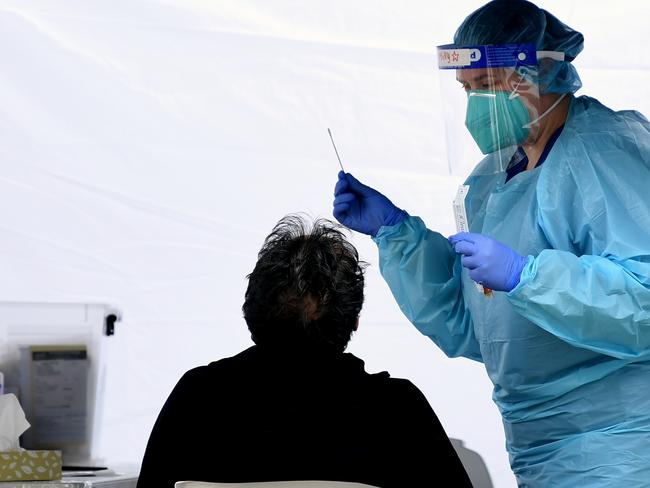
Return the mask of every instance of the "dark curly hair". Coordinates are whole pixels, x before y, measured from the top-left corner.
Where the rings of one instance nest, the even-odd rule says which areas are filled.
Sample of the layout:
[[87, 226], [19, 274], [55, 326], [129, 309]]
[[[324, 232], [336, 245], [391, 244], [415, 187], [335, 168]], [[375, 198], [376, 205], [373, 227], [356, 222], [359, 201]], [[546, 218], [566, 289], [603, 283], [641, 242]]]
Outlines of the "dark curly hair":
[[310, 226], [299, 214], [291, 214], [280, 220], [265, 240], [254, 269], [247, 277], [249, 281], [242, 310], [253, 340], [257, 345], [296, 346], [309, 346], [337, 351], [344, 351], [357, 324], [357, 320], [363, 304], [364, 272], [367, 263], [360, 261], [356, 248], [346, 240], [342, 227], [326, 219], [318, 219]]

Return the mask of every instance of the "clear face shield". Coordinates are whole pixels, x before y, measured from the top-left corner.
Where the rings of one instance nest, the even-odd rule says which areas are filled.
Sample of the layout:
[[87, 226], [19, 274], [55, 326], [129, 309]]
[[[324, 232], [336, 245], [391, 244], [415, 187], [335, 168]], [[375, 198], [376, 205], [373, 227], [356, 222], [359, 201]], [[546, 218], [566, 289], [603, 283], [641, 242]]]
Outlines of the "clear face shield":
[[442, 102], [447, 132], [447, 144], [450, 174], [466, 177], [473, 171], [484, 174], [503, 172], [521, 154], [517, 147], [533, 144], [540, 135], [540, 99], [538, 76], [538, 57], [560, 55], [560, 53], [537, 52], [533, 44], [509, 44], [459, 47], [452, 45], [438, 47], [438, 61], [442, 94]]

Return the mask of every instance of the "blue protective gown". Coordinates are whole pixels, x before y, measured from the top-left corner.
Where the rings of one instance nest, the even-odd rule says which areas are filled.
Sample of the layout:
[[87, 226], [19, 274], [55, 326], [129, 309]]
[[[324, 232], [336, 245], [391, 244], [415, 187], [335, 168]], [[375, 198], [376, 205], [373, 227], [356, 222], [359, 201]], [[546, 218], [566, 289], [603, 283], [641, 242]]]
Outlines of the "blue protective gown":
[[470, 231], [491, 236], [529, 258], [518, 286], [509, 293], [495, 292], [492, 299], [480, 294], [445, 237], [427, 229], [421, 219], [412, 216], [395, 226], [381, 228], [374, 240], [379, 246], [380, 270], [406, 317], [450, 357], [462, 356], [483, 362], [494, 387], [493, 397], [502, 415], [511, 466], [521, 487], [650, 487], [650, 123], [636, 111], [614, 112], [590, 97], [572, 98], [566, 124], [543, 165], [515, 176], [506, 185], [504, 172], [493, 172], [494, 159], [486, 157], [466, 181], [470, 188], [466, 201]]

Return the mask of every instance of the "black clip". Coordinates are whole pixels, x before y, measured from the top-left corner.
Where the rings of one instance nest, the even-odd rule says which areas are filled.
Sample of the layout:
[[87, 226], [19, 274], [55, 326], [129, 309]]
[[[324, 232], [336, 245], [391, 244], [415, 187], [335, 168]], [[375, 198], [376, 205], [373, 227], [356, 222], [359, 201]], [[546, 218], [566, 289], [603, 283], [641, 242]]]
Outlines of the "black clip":
[[115, 323], [118, 319], [117, 315], [115, 314], [110, 314], [105, 317], [105, 334], [106, 336], [110, 336], [114, 335], [115, 331]]

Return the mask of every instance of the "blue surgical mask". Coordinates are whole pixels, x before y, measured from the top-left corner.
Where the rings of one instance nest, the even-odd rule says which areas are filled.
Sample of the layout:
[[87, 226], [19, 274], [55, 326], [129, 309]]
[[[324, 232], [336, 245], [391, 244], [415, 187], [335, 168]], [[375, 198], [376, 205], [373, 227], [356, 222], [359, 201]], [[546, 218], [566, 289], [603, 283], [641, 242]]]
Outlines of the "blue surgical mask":
[[518, 145], [526, 140], [530, 131], [531, 117], [529, 112], [518, 93], [512, 93], [503, 91], [471, 90], [468, 94], [468, 103], [465, 124], [483, 154], [488, 154], [507, 147]]

